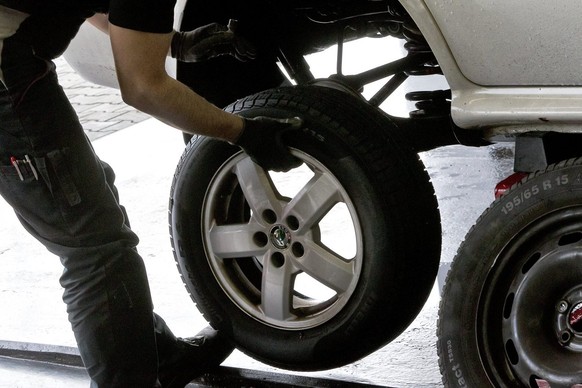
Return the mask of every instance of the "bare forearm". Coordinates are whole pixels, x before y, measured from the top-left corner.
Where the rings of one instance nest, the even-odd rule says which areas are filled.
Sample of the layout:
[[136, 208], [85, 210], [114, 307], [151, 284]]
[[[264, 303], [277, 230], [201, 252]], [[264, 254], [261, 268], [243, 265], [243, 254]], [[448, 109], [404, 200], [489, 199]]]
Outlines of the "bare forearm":
[[121, 28], [110, 24], [110, 34], [118, 78], [123, 98], [125, 102], [183, 131], [222, 139], [233, 142], [238, 138], [243, 127], [243, 120], [238, 116], [225, 112], [211, 104], [191, 90], [185, 85], [169, 76], [165, 70], [165, 60], [173, 33], [164, 34], [146, 33]]
[[141, 90], [137, 87], [132, 88], [131, 97], [125, 97], [128, 103], [140, 110], [153, 116], [168, 124], [185, 132], [224, 139], [231, 142], [237, 139], [243, 127], [243, 122], [240, 117], [227, 113], [213, 105], [181, 83], [170, 77], [165, 77], [158, 82], [148, 84], [147, 90]]

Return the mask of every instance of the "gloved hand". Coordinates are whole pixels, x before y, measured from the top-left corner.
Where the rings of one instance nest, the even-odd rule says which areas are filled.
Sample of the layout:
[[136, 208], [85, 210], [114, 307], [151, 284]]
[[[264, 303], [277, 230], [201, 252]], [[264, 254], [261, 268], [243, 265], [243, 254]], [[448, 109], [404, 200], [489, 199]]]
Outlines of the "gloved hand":
[[299, 159], [292, 155], [283, 141], [283, 134], [289, 131], [300, 129], [304, 122], [298, 117], [282, 119], [260, 116], [253, 118], [244, 118], [244, 128], [242, 133], [235, 144], [242, 148], [251, 158], [252, 160], [266, 170], [281, 171], [287, 171], [298, 166], [302, 163]]
[[235, 33], [236, 22], [230, 19], [228, 27], [217, 23], [209, 24], [190, 31], [180, 32], [175, 32], [171, 44], [171, 56], [183, 62], [198, 62], [224, 55], [231, 55], [241, 61], [253, 60], [256, 56], [256, 50], [248, 41]]

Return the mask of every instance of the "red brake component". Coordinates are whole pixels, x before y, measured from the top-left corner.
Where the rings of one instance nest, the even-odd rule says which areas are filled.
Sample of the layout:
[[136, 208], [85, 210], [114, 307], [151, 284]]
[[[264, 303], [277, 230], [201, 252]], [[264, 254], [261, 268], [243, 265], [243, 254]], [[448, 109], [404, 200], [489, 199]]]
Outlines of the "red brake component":
[[503, 180], [497, 184], [494, 191], [495, 199], [499, 198], [507, 192], [512, 186], [520, 181], [529, 174], [522, 172], [516, 172]]
[[582, 304], [578, 304], [572, 311], [569, 318], [569, 322], [572, 327], [576, 329], [580, 326], [580, 322], [582, 321]]

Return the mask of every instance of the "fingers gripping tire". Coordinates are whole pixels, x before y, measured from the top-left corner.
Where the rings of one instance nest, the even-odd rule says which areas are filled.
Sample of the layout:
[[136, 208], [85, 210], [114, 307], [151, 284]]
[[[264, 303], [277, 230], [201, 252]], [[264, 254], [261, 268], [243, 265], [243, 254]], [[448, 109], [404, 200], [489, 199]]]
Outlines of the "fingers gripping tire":
[[565, 161], [551, 166], [545, 171], [531, 175], [498, 200], [481, 216], [460, 247], [447, 278], [441, 301], [438, 328], [438, 353], [443, 381], [446, 387], [537, 387], [540, 379], [553, 387], [572, 387], [582, 381], [582, 159]]
[[[185, 285], [201, 311], [213, 326], [227, 332], [242, 351], [259, 360], [278, 367], [296, 370], [319, 370], [345, 365], [374, 351], [399, 335], [417, 315], [429, 294], [437, 271], [440, 253], [440, 218], [432, 186], [418, 156], [398, 138], [395, 127], [387, 117], [361, 100], [331, 89], [315, 87], [294, 87], [263, 92], [239, 101], [226, 109], [242, 116], [302, 117], [306, 125], [287, 139], [294, 155], [303, 161], [303, 166], [286, 174], [266, 173], [235, 146], [207, 138], [196, 138], [185, 150], [176, 172], [170, 199], [170, 231], [176, 260]], [[285, 186], [299, 183], [299, 188], [286, 191]]]

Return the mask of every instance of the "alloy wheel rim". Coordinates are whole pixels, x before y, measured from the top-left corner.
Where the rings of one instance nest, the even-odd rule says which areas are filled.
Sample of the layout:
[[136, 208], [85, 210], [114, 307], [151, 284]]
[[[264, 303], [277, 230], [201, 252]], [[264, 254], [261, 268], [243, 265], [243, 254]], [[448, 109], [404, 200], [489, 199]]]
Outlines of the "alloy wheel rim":
[[[362, 245], [362, 232], [354, 204], [344, 188], [331, 171], [310, 155], [294, 149], [293, 154], [304, 162], [300, 168], [284, 174], [266, 172], [242, 153], [238, 153], [224, 163], [216, 173], [209, 186], [203, 203], [202, 230], [207, 259], [217, 281], [224, 292], [241, 311], [264, 324], [280, 329], [301, 330], [315, 327], [331, 320], [344, 308], [355, 291], [361, 273], [363, 260]], [[288, 176], [304, 176], [295, 194], [281, 194], [279, 183], [292, 185], [293, 179]], [[352, 241], [350, 249], [334, 248], [334, 243], [342, 243], [344, 239]], [[342, 213], [341, 227], [334, 224], [335, 213]], [[348, 229], [346, 237], [333, 237], [336, 232]], [[352, 224], [346, 228], [344, 223]], [[327, 219], [333, 213], [331, 221]]]

